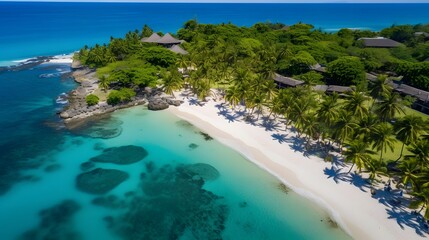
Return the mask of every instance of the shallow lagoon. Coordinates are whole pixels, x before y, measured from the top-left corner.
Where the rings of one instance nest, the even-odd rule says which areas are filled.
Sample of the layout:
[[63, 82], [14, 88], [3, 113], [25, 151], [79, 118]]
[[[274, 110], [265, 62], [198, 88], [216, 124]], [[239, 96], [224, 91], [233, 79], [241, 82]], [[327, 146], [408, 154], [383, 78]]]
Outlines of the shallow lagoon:
[[[115, 112], [111, 116], [72, 132], [59, 128], [54, 124], [42, 124], [48, 121], [55, 123], [55, 111], [59, 107], [54, 100], [63, 90], [72, 87], [73, 83], [53, 77], [49, 80], [38, 78], [41, 68], [21, 73], [28, 79], [8, 78], [9, 84], [18, 84], [31, 78], [35, 89], [46, 87], [55, 88], [40, 95], [48, 100], [38, 102], [32, 99], [14, 99], [27, 111], [26, 105], [37, 113], [27, 119], [28, 125], [19, 127], [39, 148], [45, 144], [53, 149], [35, 152], [35, 158], [21, 162], [37, 162], [32, 166], [12, 165], [14, 173], [19, 173], [26, 178], [8, 182], [11, 188], [0, 195], [0, 234], [3, 239], [41, 239], [48, 236], [58, 239], [175, 239], [350, 239], [347, 235], [330, 221], [328, 215], [313, 203], [281, 186], [279, 181], [244, 158], [238, 153], [207, 137], [198, 129], [168, 112], [151, 112], [140, 106]], [[100, 178], [106, 193], [82, 191], [76, 184], [77, 175], [94, 170], [92, 179]], [[114, 170], [126, 173], [126, 177], [115, 178], [119, 175], [102, 175], [98, 168]], [[127, 160], [119, 164], [102, 153], [110, 152]], [[17, 134], [10, 134], [9, 139], [18, 142], [24, 138]], [[34, 131], [35, 136], [28, 131], [41, 124], [47, 127]], [[27, 157], [27, 153], [10, 155], [16, 158]], [[51, 86], [35, 81], [50, 81]], [[10, 133], [3, 129], [5, 135]], [[0, 75], [0, 80], [6, 76]], [[82, 162], [87, 164], [82, 168]]]

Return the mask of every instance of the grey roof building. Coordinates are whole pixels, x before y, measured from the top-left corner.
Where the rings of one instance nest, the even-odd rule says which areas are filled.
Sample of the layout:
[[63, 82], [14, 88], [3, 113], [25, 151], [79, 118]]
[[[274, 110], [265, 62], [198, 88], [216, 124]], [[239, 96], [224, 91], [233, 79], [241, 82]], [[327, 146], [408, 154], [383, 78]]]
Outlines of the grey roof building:
[[400, 43], [390, 39], [381, 37], [378, 37], [374, 38], [361, 38], [357, 40], [361, 40], [363, 44], [365, 47], [382, 48], [393, 48], [398, 47], [401, 45]]
[[168, 49], [178, 54], [187, 55], [188, 53], [187, 51], [182, 48], [178, 45], [174, 45], [168, 48]]
[[158, 42], [161, 38], [157, 33], [153, 33], [150, 37], [144, 38], [143, 37], [141, 41], [143, 42], [152, 43], [158, 43]]
[[306, 82], [302, 81], [287, 77], [285, 77], [276, 73], [275, 74], [273, 78], [273, 79], [277, 84], [279, 88], [290, 87], [295, 87], [301, 85], [302, 85]]

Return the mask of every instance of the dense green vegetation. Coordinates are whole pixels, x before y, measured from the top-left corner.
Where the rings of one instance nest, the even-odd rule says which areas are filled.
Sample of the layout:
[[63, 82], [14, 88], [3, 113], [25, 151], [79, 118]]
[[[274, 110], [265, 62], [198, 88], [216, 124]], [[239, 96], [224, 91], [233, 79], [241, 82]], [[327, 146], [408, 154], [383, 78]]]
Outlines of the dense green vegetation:
[[86, 102], [88, 106], [92, 106], [98, 104], [99, 101], [99, 97], [93, 94], [90, 94], [86, 96]]
[[[190, 20], [178, 31], [177, 37], [186, 41], [182, 46], [188, 51], [189, 55], [179, 56], [159, 46], [141, 43], [140, 38], [154, 32], [146, 25], [140, 35], [138, 31], [128, 33], [124, 39], [112, 39], [108, 45], [82, 49], [76, 57], [84, 64], [97, 68], [101, 88], [109, 92], [108, 103], [113, 104], [130, 100], [139, 89], [146, 86], [161, 86], [166, 93], [171, 94], [185, 86], [201, 99], [214, 95], [213, 86], [219, 87], [221, 95], [234, 107], [240, 105], [245, 107], [247, 121], [253, 121], [263, 115], [267, 118], [283, 118], [287, 128], [293, 126], [309, 148], [316, 145], [326, 150], [326, 158], [330, 159], [329, 151], [336, 147], [344, 156], [345, 161], [352, 164], [350, 170], [355, 169], [368, 175], [372, 183], [382, 175], [399, 180], [403, 188], [413, 196], [411, 207], [425, 210], [424, 216], [429, 219], [429, 211], [426, 207], [429, 202], [429, 119], [404, 113], [409, 102], [393, 91], [387, 80], [388, 76], [380, 74], [377, 80], [369, 83], [365, 76], [365, 71], [403, 75], [406, 83], [425, 89], [429, 89], [428, 64], [423, 62], [429, 55], [427, 38], [415, 35], [414, 31], [429, 31], [429, 26], [393, 26], [378, 33], [366, 31], [344, 29], [336, 33], [325, 33], [314, 29], [311, 25], [300, 23], [287, 27], [283, 24], [259, 23], [251, 27], [239, 27], [232, 24], [200, 24], [195, 20]], [[364, 48], [358, 38], [384, 35], [404, 44], [394, 49], [378, 48]], [[326, 94], [314, 91], [309, 85], [320, 83], [336, 84], [346, 86], [355, 85], [354, 90], [342, 96]], [[310, 84], [305, 87], [278, 89], [272, 78], [275, 72], [301, 79]], [[316, 73], [311, 67], [317, 63], [327, 65], [326, 74]], [[184, 75], [179, 74], [178, 67], [186, 70]]]

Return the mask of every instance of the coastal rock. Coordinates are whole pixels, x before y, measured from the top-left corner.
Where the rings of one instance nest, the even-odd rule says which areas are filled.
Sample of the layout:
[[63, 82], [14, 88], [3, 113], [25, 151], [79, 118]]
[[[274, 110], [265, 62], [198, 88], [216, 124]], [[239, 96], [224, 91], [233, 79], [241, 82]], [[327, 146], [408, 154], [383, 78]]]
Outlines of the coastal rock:
[[183, 101], [176, 99], [171, 98], [167, 98], [166, 101], [169, 105], [178, 106], [180, 106], [183, 102]]
[[60, 112], [60, 117], [64, 119], [70, 118], [70, 116], [68, 112], [66, 111], [61, 113]]
[[75, 70], [78, 69], [82, 68], [83, 67], [80, 61], [75, 59], [73, 59], [71, 66], [71, 68]]
[[111, 169], [106, 169], [98, 168], [88, 172], [83, 173], [77, 176], [76, 181], [76, 185], [78, 189], [84, 192], [94, 194], [104, 194], [110, 191], [127, 179], [129, 176], [127, 173], [119, 170]]
[[142, 147], [129, 145], [127, 146], [115, 147], [104, 149], [102, 154], [97, 156], [90, 159], [90, 161], [94, 162], [111, 163], [122, 165], [131, 164], [140, 161], [146, 157], [149, 153]]
[[164, 99], [157, 97], [159, 98], [151, 98], [149, 101], [148, 108], [149, 110], [153, 110], [155, 111], [167, 109], [169, 106], [169, 105]]

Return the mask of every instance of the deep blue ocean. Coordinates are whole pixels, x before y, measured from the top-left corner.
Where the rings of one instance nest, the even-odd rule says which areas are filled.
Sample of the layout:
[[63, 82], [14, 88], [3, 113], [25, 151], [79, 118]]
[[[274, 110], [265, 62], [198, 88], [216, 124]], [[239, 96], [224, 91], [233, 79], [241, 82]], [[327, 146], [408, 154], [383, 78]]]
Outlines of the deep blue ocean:
[[185, 21], [195, 18], [202, 23], [215, 23], [230, 22], [242, 26], [250, 26], [257, 22], [280, 22], [290, 25], [300, 21], [313, 24], [317, 28], [327, 31], [333, 31], [343, 28], [361, 28], [377, 30], [396, 24], [408, 24], [429, 23], [429, 4], [199, 4], [127, 3], [26, 3], [0, 2], [0, 62], [20, 59], [43, 55], [51, 55], [71, 52], [81, 48], [85, 44], [89, 45], [108, 42], [111, 36], [120, 37], [130, 30], [141, 29], [143, 25], [147, 24], [157, 31], [170, 32], [176, 32]]
[[[49, 63], [19, 71], [1, 71], [0, 77], [0, 239], [221, 239], [320, 239], [341, 240], [350, 238], [343, 230], [330, 223], [329, 215], [314, 203], [280, 185], [280, 181], [254, 165], [235, 151], [224, 146], [215, 140], [207, 139], [198, 129], [168, 112], [151, 112], [141, 106], [119, 111], [71, 131], [65, 128], [57, 114], [64, 106], [64, 99], [58, 97], [76, 88], [76, 83], [66, 75], [71, 70], [69, 65]], [[311, 23], [327, 32], [345, 27], [377, 30], [395, 24], [428, 22], [429, 4], [348, 5], [336, 4], [323, 5], [285, 4], [141, 4], [93, 3], [20, 3], [0, 2], [0, 63], [32, 57], [69, 53], [86, 45], [107, 42], [111, 36], [120, 37], [129, 30], [140, 29], [146, 23], [156, 31], [175, 32], [187, 20], [196, 18], [203, 23], [231, 22], [245, 26], [267, 21], [291, 24], [301, 21]], [[108, 183], [114, 185], [112, 189], [102, 193], [88, 192], [87, 187], [102, 186]], [[140, 161], [118, 164], [107, 162], [113, 155], [117, 159], [136, 159]], [[82, 187], [77, 181], [83, 177], [90, 182]], [[141, 148], [147, 152], [146, 156], [141, 155]]]

